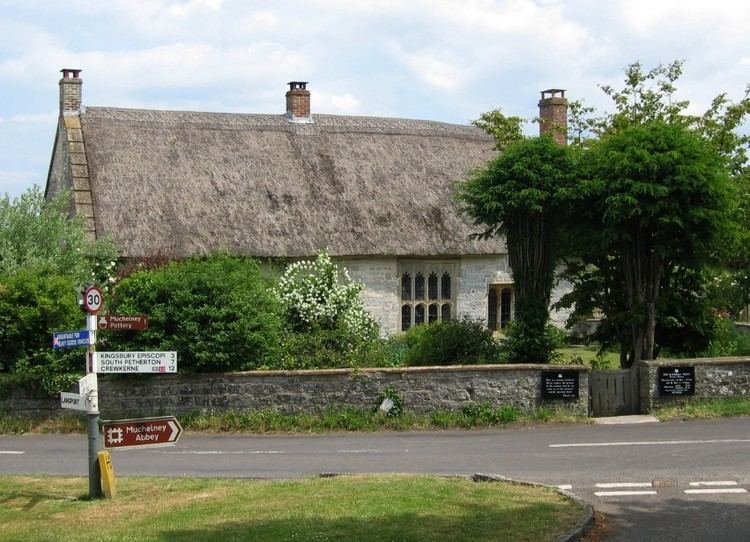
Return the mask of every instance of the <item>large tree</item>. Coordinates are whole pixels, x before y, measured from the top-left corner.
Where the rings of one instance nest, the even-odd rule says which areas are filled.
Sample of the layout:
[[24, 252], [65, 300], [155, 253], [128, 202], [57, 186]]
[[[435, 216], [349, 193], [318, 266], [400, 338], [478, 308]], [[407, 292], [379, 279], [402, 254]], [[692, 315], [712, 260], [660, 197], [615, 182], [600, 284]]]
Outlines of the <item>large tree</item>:
[[[594, 179], [591, 168], [595, 161], [602, 168], [608, 168], [613, 181], [607, 187], [602, 182], [597, 193], [589, 183], [586, 191], [579, 192], [577, 217], [573, 224], [578, 230], [570, 239], [573, 247], [567, 258], [568, 277], [574, 285], [574, 291], [563, 298], [563, 304], [575, 306], [574, 317], [596, 314], [604, 315], [598, 337], [605, 345], [619, 345], [622, 364], [625, 368], [644, 355], [649, 357], [655, 354], [656, 343], [684, 351], [696, 351], [705, 347], [712, 330], [710, 283], [727, 261], [727, 254], [742, 255], [750, 242], [740, 227], [705, 251], [694, 251], [691, 258], [677, 237], [660, 247], [652, 262], [660, 268], [657, 276], [650, 274], [651, 286], [659, 284], [646, 308], [636, 301], [644, 296], [625, 284], [624, 276], [631, 261], [626, 251], [633, 249], [625, 243], [614, 244], [604, 221], [624, 216], [629, 205], [633, 213], [655, 214], [652, 227], [667, 232], [680, 222], [689, 223], [695, 216], [657, 216], [675, 211], [680, 200], [674, 200], [673, 190], [648, 179], [655, 167], [665, 167], [670, 163], [683, 174], [676, 152], [661, 151], [659, 145], [678, 140], [648, 141], [641, 136], [640, 143], [648, 143], [640, 153], [633, 150], [634, 129], [656, 126], [671, 126], [694, 138], [693, 147], [697, 145], [706, 156], [713, 154], [710, 163], [724, 174], [715, 191], [722, 194], [729, 189], [725, 181], [728, 174], [735, 198], [721, 196], [727, 205], [716, 215], [715, 234], [731, 231], [731, 223], [748, 223], [747, 214], [749, 191], [740, 189], [747, 176], [747, 150], [749, 138], [739, 130], [750, 111], [750, 101], [747, 94], [737, 103], [719, 95], [703, 115], [688, 114], [689, 101], [675, 99], [676, 83], [682, 72], [682, 62], [677, 61], [645, 72], [638, 62], [625, 69], [625, 84], [620, 90], [604, 85], [603, 90], [612, 100], [615, 111], [602, 117], [593, 116], [594, 110], [575, 102], [570, 109], [570, 131], [573, 145], [582, 149], [589, 167], [587, 178]], [[639, 347], [634, 344], [633, 327], [646, 323], [645, 310], [655, 310], [657, 337], [649, 339]], [[624, 145], [630, 139], [631, 158], [617, 165], [611, 156], [603, 157], [618, 141]], [[749, 269], [741, 257], [734, 256], [733, 273], [721, 272], [728, 282], [737, 283], [736, 276]], [[641, 282], [647, 277], [635, 268], [633, 280]], [[621, 225], [610, 233], [630, 235]], [[712, 232], [684, 228], [699, 235]], [[696, 211], [704, 202], [698, 199]], [[688, 185], [682, 188], [702, 188]]]
[[550, 357], [552, 346], [546, 339], [545, 329], [549, 315], [549, 303], [557, 259], [558, 237], [567, 205], [565, 202], [574, 177], [574, 161], [568, 148], [557, 144], [548, 136], [520, 140], [507, 144], [501, 154], [482, 168], [475, 171], [467, 181], [459, 186], [458, 197], [466, 213], [473, 218], [475, 224], [484, 228], [481, 237], [505, 236], [516, 293], [516, 321], [514, 325], [511, 357], [517, 362], [546, 362]]
[[732, 200], [729, 179], [724, 162], [715, 149], [683, 125], [657, 121], [632, 125], [606, 135], [591, 146], [584, 156], [583, 179], [580, 185], [580, 216], [587, 215], [586, 225], [598, 239], [599, 265], [606, 254], [610, 287], [616, 291], [623, 312], [617, 316], [622, 334], [627, 336], [627, 366], [642, 359], [653, 359], [657, 311], [661, 286], [666, 275], [679, 268], [696, 269], [713, 256], [732, 230], [731, 214]]

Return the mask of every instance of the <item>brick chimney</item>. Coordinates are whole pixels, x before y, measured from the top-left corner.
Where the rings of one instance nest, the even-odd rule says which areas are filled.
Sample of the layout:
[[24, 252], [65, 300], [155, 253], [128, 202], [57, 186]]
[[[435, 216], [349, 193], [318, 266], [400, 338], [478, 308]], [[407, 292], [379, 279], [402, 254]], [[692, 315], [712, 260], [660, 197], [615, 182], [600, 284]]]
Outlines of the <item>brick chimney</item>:
[[306, 88], [307, 82], [292, 81], [288, 83], [289, 89], [286, 94], [286, 115], [292, 120], [301, 119], [305, 121], [310, 121], [310, 92]]
[[80, 112], [82, 100], [82, 80], [80, 76], [81, 69], [75, 69], [65, 68], [61, 70], [63, 75], [59, 82], [60, 90], [60, 115], [71, 114], [76, 114]]
[[557, 143], [562, 145], [566, 145], [567, 129], [567, 114], [568, 102], [565, 96], [565, 90], [561, 89], [549, 89], [541, 92], [541, 100], [539, 101], [540, 135], [550, 134]]

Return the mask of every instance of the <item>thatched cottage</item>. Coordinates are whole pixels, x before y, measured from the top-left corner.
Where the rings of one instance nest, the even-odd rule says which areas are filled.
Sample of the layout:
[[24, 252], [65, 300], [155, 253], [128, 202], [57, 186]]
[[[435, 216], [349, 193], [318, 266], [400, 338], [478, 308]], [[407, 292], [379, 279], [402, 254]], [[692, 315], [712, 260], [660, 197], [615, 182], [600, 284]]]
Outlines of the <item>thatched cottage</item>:
[[[73, 190], [75, 214], [85, 216], [91, 236], [111, 236], [129, 259], [157, 255], [187, 257], [221, 250], [260, 257], [282, 258], [313, 257], [323, 248], [349, 269], [351, 276], [365, 284], [364, 300], [386, 335], [420, 324], [466, 314], [483, 320], [494, 330], [513, 318], [513, 287], [503, 240], [471, 240], [472, 223], [457, 212], [452, 185], [495, 155], [492, 138], [475, 127], [420, 120], [311, 114], [310, 93], [304, 82], [292, 82], [286, 96], [285, 114], [236, 114], [146, 110], [83, 106], [80, 70], [64, 69], [60, 85], [60, 117], [46, 187], [48, 197], [65, 187]], [[560, 92], [547, 91], [539, 105], [541, 116], [565, 119], [566, 102]]]

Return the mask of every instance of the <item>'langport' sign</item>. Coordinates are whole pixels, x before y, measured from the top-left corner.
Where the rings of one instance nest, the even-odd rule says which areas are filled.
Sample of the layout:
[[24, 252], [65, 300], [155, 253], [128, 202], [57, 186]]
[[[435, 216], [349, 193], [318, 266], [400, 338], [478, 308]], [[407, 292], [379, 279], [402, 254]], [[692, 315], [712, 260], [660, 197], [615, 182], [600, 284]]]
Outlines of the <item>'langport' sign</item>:
[[97, 373], [177, 373], [177, 355], [176, 351], [156, 352], [98, 352], [94, 352], [95, 364]]

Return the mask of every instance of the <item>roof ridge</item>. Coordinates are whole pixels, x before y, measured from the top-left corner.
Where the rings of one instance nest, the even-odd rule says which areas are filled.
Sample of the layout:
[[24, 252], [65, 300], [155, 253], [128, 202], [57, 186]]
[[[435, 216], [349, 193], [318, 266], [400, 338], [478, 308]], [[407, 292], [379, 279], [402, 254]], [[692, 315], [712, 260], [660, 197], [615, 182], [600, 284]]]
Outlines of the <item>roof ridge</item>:
[[[192, 123], [207, 125], [219, 125], [226, 129], [235, 128], [239, 129], [256, 127], [275, 128], [286, 130], [294, 127], [283, 114], [277, 114], [164, 110], [92, 106], [87, 106], [81, 115], [85, 118], [131, 122], [145, 122], [161, 124]], [[354, 131], [358, 132], [405, 133], [424, 135], [438, 135], [466, 137], [490, 140], [491, 136], [474, 126], [422, 119], [412, 119], [388, 117], [322, 114], [314, 114], [314, 126], [328, 130], [340, 132]]]

